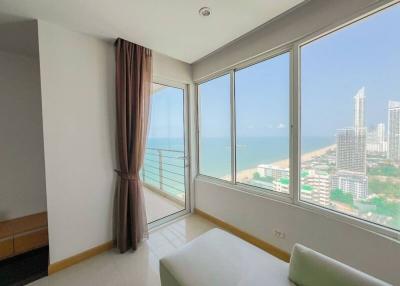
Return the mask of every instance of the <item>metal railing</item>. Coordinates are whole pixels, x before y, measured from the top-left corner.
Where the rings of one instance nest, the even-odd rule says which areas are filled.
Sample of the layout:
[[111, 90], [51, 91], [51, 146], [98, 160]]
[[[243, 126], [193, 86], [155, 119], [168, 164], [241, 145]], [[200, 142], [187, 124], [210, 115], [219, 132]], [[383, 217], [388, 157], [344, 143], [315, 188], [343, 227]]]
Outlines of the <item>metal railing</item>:
[[184, 151], [158, 148], [146, 148], [143, 167], [142, 166], [141, 174], [142, 180], [145, 186], [152, 190], [157, 192], [179, 203], [185, 202], [185, 158]]

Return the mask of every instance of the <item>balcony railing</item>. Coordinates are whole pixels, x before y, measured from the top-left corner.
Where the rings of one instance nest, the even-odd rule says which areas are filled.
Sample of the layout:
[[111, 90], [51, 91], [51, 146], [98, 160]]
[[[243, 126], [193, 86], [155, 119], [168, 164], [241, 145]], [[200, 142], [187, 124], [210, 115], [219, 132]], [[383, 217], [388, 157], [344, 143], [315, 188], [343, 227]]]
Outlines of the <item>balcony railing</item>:
[[157, 148], [146, 148], [144, 163], [141, 173], [143, 184], [153, 191], [157, 192], [166, 197], [180, 204], [184, 204], [185, 200], [185, 156], [183, 151]]

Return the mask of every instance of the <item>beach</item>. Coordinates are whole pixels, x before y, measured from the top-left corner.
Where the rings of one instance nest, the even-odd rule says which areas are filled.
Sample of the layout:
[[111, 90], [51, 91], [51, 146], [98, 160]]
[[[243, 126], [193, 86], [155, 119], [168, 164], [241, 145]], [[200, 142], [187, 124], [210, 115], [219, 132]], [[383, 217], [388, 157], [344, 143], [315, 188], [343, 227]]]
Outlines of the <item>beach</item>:
[[[301, 156], [301, 160], [304, 161], [308, 161], [316, 157], [318, 157], [330, 151], [332, 151], [336, 149], [336, 144], [332, 144], [332, 145], [325, 147], [321, 148], [317, 150], [306, 153]], [[270, 165], [273, 165], [282, 168], [288, 168], [289, 166], [289, 159], [284, 159], [286, 160], [283, 160], [271, 163]]]
[[[336, 144], [334, 144], [303, 154], [301, 158], [302, 160], [303, 161], [308, 161], [316, 157], [317, 157], [321, 156], [330, 151], [334, 151], [336, 148]], [[254, 173], [257, 172], [257, 167], [256, 167], [237, 172], [237, 181], [241, 182], [242, 181], [247, 181], [253, 178]], [[289, 168], [289, 159], [284, 159], [286, 160], [275, 161], [277, 162], [270, 163], [267, 165], [272, 165], [276, 167], [284, 169], [285, 168]], [[230, 175], [227, 175], [222, 177], [222, 179], [227, 180], [229, 180]]]

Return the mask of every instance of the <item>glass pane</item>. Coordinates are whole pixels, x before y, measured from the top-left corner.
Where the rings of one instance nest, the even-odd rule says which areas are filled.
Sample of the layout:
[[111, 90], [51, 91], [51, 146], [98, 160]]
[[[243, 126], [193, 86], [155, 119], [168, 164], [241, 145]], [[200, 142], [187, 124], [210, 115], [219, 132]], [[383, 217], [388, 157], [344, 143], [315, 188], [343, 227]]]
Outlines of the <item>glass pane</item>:
[[199, 85], [198, 90], [200, 100], [199, 119], [200, 133], [199, 142], [200, 146], [199, 163], [200, 174], [227, 180], [231, 180], [231, 145], [230, 100], [230, 76], [228, 74]]
[[184, 146], [185, 142], [184, 131], [184, 93], [182, 89], [157, 84], [153, 84], [152, 89], [150, 117], [149, 128], [144, 163], [141, 173], [145, 188], [145, 198], [148, 222], [154, 221], [179, 211], [185, 209], [185, 150]]
[[288, 52], [273, 58], [235, 72], [236, 126], [236, 138], [237, 182], [243, 183], [278, 192], [289, 193], [289, 120], [290, 72], [290, 56]]
[[400, 83], [399, 79], [400, 69], [400, 40], [397, 36], [400, 23], [400, 6], [396, 5], [385, 10], [301, 47], [301, 90], [302, 98], [301, 111], [302, 117], [301, 200], [305, 201], [391, 228], [400, 230]]

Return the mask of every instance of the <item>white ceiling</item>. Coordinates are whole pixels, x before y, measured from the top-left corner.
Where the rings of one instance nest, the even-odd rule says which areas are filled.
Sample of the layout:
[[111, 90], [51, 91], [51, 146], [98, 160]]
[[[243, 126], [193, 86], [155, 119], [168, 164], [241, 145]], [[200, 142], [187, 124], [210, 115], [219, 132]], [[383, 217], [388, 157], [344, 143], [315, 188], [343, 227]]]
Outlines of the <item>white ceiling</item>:
[[[203, 57], [284, 12], [303, 2], [303, 0], [0, 0], [0, 13], [4, 13], [29, 18], [35, 18], [59, 24], [70, 29], [109, 39], [121, 37], [154, 50], [185, 62], [191, 63]], [[205, 18], [199, 16], [198, 11], [203, 5], [212, 8], [212, 16]]]

